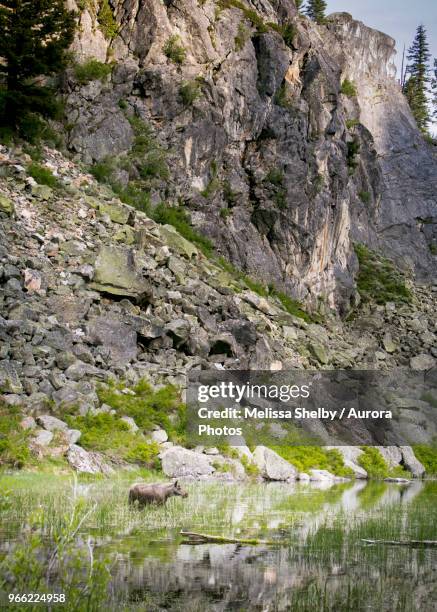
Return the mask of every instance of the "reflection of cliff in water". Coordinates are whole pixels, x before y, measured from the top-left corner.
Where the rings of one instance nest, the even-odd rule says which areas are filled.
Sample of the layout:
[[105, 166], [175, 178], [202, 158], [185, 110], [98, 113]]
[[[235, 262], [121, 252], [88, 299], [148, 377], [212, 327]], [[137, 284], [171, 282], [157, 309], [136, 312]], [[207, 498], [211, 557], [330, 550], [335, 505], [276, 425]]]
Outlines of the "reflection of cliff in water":
[[[179, 545], [155, 541], [152, 552], [148, 546], [150, 535], [144, 534], [144, 545], [136, 538], [129, 553], [119, 560], [114, 578], [115, 590], [129, 600], [147, 603], [147, 610], [210, 610], [215, 612], [229, 610], [289, 610], [296, 597], [316, 585], [326, 589], [334, 598], [337, 591], [339, 598], [353, 584], [355, 588], [366, 590], [380, 580], [386, 594], [394, 593], [396, 597], [408, 587], [407, 597], [422, 604], [417, 609], [428, 611], [436, 578], [435, 552], [376, 548], [369, 549], [362, 545], [347, 547], [347, 535], [342, 542], [305, 541], [308, 535], [323, 526], [328, 516], [343, 516], [346, 528], [348, 514], [362, 510], [362, 521], [366, 520], [366, 510], [398, 507], [412, 500], [423, 488], [424, 484], [418, 482], [403, 488], [383, 483], [357, 483], [343, 490], [341, 498], [334, 503], [324, 505], [320, 512], [304, 514], [297, 524], [279, 527], [278, 512], [272, 508], [271, 520], [267, 526], [275, 536], [289, 542], [286, 546], [276, 547], [232, 544]], [[252, 515], [253, 507], [240, 507], [234, 514], [235, 522], [229, 528], [256, 526], [256, 517]], [[279, 486], [286, 492], [285, 501], [292, 491], [282, 485], [271, 484], [265, 498], [277, 498]], [[390, 595], [388, 602], [381, 602], [381, 610], [392, 610], [393, 599]]]

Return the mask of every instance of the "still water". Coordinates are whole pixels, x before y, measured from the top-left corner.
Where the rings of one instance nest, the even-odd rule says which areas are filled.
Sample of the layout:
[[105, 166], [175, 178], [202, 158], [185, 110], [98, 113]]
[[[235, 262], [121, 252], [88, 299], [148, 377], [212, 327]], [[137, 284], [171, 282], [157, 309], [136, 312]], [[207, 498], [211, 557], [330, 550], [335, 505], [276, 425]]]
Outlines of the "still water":
[[[347, 611], [351, 610], [432, 611], [437, 610], [437, 548], [407, 545], [366, 544], [363, 539], [406, 541], [411, 540], [437, 540], [437, 482], [416, 482], [406, 485], [377, 482], [354, 482], [322, 488], [313, 485], [196, 483], [188, 486], [189, 498], [172, 498], [166, 506], [139, 511], [128, 507], [125, 496], [130, 484], [122, 479], [109, 482], [87, 482], [76, 485], [74, 496], [83, 505], [83, 512], [92, 511], [80, 527], [75, 545], [83, 548], [84, 556], [92, 541], [94, 559], [107, 561], [111, 573], [104, 597], [92, 608], [105, 610], [188, 611]], [[10, 551], [33, 510], [37, 507], [44, 517], [46, 531], [71, 498], [68, 481], [48, 483], [43, 492], [39, 486], [32, 492], [33, 480], [15, 483], [10, 496], [21, 502], [21, 510], [14, 512], [10, 504], [4, 509], [0, 530], [0, 552]], [[187, 544], [180, 533], [182, 529], [229, 538], [261, 540], [258, 544], [226, 543]]]

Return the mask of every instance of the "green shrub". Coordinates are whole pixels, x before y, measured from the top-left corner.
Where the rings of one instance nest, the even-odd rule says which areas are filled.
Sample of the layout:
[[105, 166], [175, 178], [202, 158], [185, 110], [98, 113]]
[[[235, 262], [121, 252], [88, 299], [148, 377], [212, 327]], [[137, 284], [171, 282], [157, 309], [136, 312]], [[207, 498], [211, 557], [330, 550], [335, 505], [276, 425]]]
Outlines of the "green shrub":
[[0, 404], [0, 467], [2, 465], [14, 468], [22, 468], [31, 461], [31, 454], [28, 445], [29, 432], [22, 429], [19, 423], [22, 419], [19, 412], [16, 408]]
[[129, 117], [129, 121], [134, 131], [135, 137], [132, 149], [129, 157], [135, 164], [142, 179], [147, 179], [155, 178], [166, 179], [169, 175], [169, 171], [166, 159], [168, 154], [159, 143], [153, 134], [151, 127], [137, 116]]
[[294, 25], [289, 22], [282, 25], [270, 22], [267, 24], [269, 28], [273, 30], [278, 32], [282, 37], [285, 43], [288, 47], [292, 48], [296, 34], [296, 29]]
[[373, 447], [362, 447], [363, 452], [358, 458], [358, 463], [367, 473], [370, 478], [382, 479], [389, 476], [389, 467], [378, 449]]
[[114, 159], [110, 157], [106, 157], [100, 161], [96, 162], [91, 166], [89, 170], [92, 175], [98, 182], [106, 184], [111, 184], [112, 179], [115, 168]]
[[416, 445], [412, 447], [416, 457], [422, 464], [425, 468], [427, 476], [437, 476], [437, 446]]
[[100, 9], [97, 17], [100, 28], [107, 39], [113, 39], [117, 35], [119, 31], [119, 27], [116, 21], [111, 7], [108, 0], [100, 0]]
[[174, 63], [180, 65], [185, 61], [186, 57], [186, 51], [182, 44], [179, 36], [173, 34], [166, 42], [163, 50], [165, 55]]
[[161, 224], [170, 224], [185, 238], [196, 245], [207, 257], [211, 257], [214, 250], [213, 244], [207, 237], [203, 236], [196, 231], [191, 224], [191, 220], [186, 211], [179, 207], [169, 207], [162, 203], [155, 208], [152, 215], [155, 221]]
[[184, 106], [191, 106], [197, 98], [198, 99], [201, 95], [201, 90], [199, 82], [195, 80], [191, 81], [185, 81], [179, 89], [179, 94]]
[[226, 219], [230, 216], [232, 211], [231, 210], [230, 208], [221, 208], [219, 213], [221, 218], [225, 220]]
[[52, 188], [56, 188], [60, 186], [57, 178], [52, 174], [51, 170], [33, 161], [27, 168], [27, 172], [37, 183], [42, 185], [46, 185]]
[[291, 107], [291, 102], [286, 83], [283, 83], [280, 87], [275, 94], [274, 99], [275, 104], [281, 107], [289, 110]]
[[352, 173], [356, 168], [358, 166], [358, 162], [357, 157], [360, 151], [360, 144], [359, 139], [355, 138], [347, 143], [347, 166]]
[[74, 75], [79, 84], [84, 85], [92, 81], [101, 80], [101, 81], [105, 80], [112, 71], [112, 65], [105, 63], [103, 63], [95, 59], [90, 59], [81, 64], [76, 64], [74, 67]]
[[350, 119], [346, 121], [346, 127], [349, 129], [351, 129], [359, 125], [360, 123], [358, 119]]
[[297, 317], [302, 319], [307, 322], [314, 322], [317, 318], [308, 314], [303, 308], [301, 303], [282, 292], [275, 289], [272, 289], [271, 295], [277, 298], [280, 302], [283, 308], [290, 314]]
[[347, 79], [346, 79], [342, 82], [340, 92], [348, 97], [354, 97], [357, 95], [357, 91], [356, 86], [353, 82]]
[[241, 51], [244, 47], [246, 43], [250, 36], [250, 32], [243, 22], [240, 22], [238, 26], [238, 30], [234, 40], [235, 48], [237, 51]]
[[403, 276], [395, 267], [392, 262], [383, 257], [378, 255], [363, 245], [356, 244], [354, 247], [359, 261], [359, 270], [357, 280], [357, 287], [363, 301], [366, 302], [375, 302], [378, 304], [384, 304], [391, 301], [398, 303], [410, 303], [412, 299], [412, 294], [405, 284], [405, 280]]
[[274, 446], [273, 449], [283, 458], [288, 461], [301, 472], [307, 472], [311, 469], [324, 469], [335, 475], [345, 477], [354, 477], [353, 471], [344, 465], [344, 461], [340, 452], [335, 449], [329, 451], [317, 446]]
[[[160, 425], [169, 433], [179, 431], [178, 427], [183, 420], [185, 407], [180, 400], [180, 393], [174, 385], [167, 385], [155, 391], [146, 380], [142, 380], [130, 389], [133, 394], [125, 394], [120, 391], [125, 388], [124, 383], [112, 384], [107, 387], [98, 389], [98, 394], [100, 401], [110, 406], [119, 414], [132, 417], [140, 428], [144, 430], [151, 430], [153, 426]], [[172, 413], [178, 420], [179, 424], [174, 425], [171, 417]]]
[[370, 192], [366, 191], [360, 191], [358, 195], [362, 202], [366, 204], [370, 203], [371, 199], [371, 195]]
[[129, 426], [117, 416], [105, 413], [96, 415], [78, 416], [65, 416], [66, 420], [71, 427], [78, 429], [82, 432], [80, 443], [82, 447], [88, 450], [103, 452], [110, 457], [122, 459], [129, 462], [146, 464], [150, 466], [154, 466], [154, 460], [159, 451], [158, 445], [153, 442], [147, 442], [139, 435], [130, 431]]

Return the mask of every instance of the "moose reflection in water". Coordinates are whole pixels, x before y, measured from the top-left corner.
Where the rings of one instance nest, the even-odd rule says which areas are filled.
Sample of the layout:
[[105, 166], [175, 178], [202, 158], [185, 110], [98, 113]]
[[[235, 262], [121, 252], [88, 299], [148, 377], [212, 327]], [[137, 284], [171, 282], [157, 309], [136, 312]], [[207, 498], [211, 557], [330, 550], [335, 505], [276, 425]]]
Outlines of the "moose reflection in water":
[[148, 504], [164, 504], [166, 500], [173, 496], [179, 496], [184, 498], [188, 497], [188, 493], [181, 488], [181, 487], [176, 480], [175, 482], [166, 484], [158, 483], [151, 484], [139, 483], [132, 485], [129, 491], [129, 503], [133, 504], [137, 503], [138, 507], [142, 507]]

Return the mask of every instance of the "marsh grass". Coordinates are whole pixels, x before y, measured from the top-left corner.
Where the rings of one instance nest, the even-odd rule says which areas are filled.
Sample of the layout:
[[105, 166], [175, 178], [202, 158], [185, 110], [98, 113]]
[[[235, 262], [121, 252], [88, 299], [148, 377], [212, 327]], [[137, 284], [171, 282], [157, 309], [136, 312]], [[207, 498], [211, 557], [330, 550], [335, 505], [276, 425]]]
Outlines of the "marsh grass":
[[[79, 610], [134, 609], [133, 600], [150, 610], [159, 609], [208, 609], [208, 594], [203, 588], [195, 593], [181, 589], [170, 602], [168, 591], [159, 592], [160, 571], [167, 572], [180, 561], [181, 529], [238, 538], [277, 539], [279, 543], [269, 553], [253, 547], [253, 564], [244, 571], [252, 572], [268, 553], [270, 565], [279, 569], [284, 562], [297, 577], [287, 593], [287, 610], [417, 610], [414, 586], [430, 569], [432, 551], [364, 545], [361, 539], [435, 539], [437, 519], [437, 482], [426, 483], [415, 496], [398, 497], [400, 491], [408, 492], [408, 488], [379, 482], [335, 485], [327, 490], [301, 485], [263, 484], [235, 485], [223, 483], [197, 483], [186, 486], [189, 498], [171, 498], [165, 506], [153, 506], [140, 510], [127, 504], [127, 491], [134, 481], [156, 481], [163, 477], [147, 470], [121, 472], [112, 477], [80, 476], [75, 483], [74, 476], [23, 472], [0, 475], [0, 542], [12, 542], [7, 553], [0, 547], [0, 581], [13, 578], [16, 589], [37, 588], [33, 576], [39, 576], [41, 587], [63, 586]], [[128, 583], [116, 581], [127, 572], [143, 571], [150, 567], [149, 580], [156, 576], [156, 583], [140, 592], [130, 593]], [[66, 567], [54, 563], [51, 584], [47, 584], [47, 563], [54, 550]], [[357, 505], [343, 505], [355, 490]], [[190, 572], [191, 562], [184, 558], [184, 571]], [[224, 594], [211, 591], [221, 600]], [[214, 571], [222, 571], [218, 564]]]

